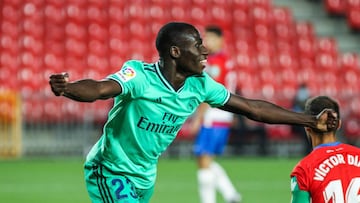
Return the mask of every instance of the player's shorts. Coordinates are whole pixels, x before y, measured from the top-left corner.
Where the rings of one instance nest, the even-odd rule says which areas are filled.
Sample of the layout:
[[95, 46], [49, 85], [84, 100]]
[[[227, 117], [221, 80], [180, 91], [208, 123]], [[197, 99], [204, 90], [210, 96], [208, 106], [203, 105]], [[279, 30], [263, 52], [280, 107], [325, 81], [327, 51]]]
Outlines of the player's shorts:
[[197, 157], [198, 156], [205, 154], [210, 155], [219, 155], [223, 153], [226, 144], [228, 140], [228, 137], [230, 129], [229, 127], [220, 126], [212, 127], [206, 127], [202, 126], [198, 135], [195, 142], [194, 149], [194, 153]]
[[115, 175], [109, 171], [102, 165], [97, 165], [86, 163], [85, 166], [85, 176], [86, 186], [92, 203], [146, 203], [150, 202], [151, 197], [154, 191], [154, 187], [147, 189], [141, 189], [135, 188], [134, 184], [125, 176], [119, 175]]

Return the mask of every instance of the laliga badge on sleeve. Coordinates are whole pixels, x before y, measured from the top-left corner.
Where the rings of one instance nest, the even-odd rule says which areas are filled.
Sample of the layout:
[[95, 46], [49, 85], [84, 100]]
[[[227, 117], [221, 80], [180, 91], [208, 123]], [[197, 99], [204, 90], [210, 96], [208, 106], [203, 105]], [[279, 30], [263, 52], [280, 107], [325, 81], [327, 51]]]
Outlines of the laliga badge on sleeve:
[[121, 69], [117, 74], [122, 81], [125, 82], [129, 81], [130, 80], [136, 76], [136, 74], [135, 70], [130, 67], [125, 67]]

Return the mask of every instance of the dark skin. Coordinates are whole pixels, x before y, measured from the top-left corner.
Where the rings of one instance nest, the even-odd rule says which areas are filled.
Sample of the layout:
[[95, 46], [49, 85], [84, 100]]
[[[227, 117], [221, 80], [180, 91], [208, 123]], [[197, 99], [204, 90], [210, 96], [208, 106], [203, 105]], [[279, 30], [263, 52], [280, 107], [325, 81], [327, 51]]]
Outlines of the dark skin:
[[[248, 99], [231, 93], [230, 99], [221, 109], [246, 116], [250, 119], [261, 122], [272, 124], [287, 124], [307, 126], [325, 132], [336, 128], [338, 124], [337, 114], [330, 110], [325, 110], [316, 117], [290, 111], [281, 107], [266, 101], [260, 100]], [[195, 28], [184, 32], [181, 36], [181, 41], [180, 45], [172, 45], [167, 53], [160, 53], [160, 69], [163, 75], [173, 87], [177, 91], [184, 83], [187, 78], [192, 76], [201, 74], [205, 66], [205, 60], [207, 59], [208, 51], [203, 44], [199, 33]], [[73, 82], [69, 82], [69, 77], [67, 73], [51, 75], [49, 83], [53, 92], [56, 96], [64, 96], [77, 101], [86, 102], [92, 102], [99, 99], [108, 99], [114, 97], [122, 92], [121, 86], [116, 82], [108, 79], [102, 80], [85, 79]]]

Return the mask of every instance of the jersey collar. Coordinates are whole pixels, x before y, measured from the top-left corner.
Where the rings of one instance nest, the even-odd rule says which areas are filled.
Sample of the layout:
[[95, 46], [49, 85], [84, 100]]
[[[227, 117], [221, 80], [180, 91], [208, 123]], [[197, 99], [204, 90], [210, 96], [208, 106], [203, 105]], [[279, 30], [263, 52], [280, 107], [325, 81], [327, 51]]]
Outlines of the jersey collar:
[[342, 143], [340, 142], [336, 141], [338, 142], [334, 142], [321, 144], [315, 147], [314, 150], [322, 147], [335, 146], [339, 145], [340, 144]]
[[167, 88], [172, 91], [176, 92], [179, 92], [183, 89], [184, 85], [181, 86], [183, 87], [181, 87], [176, 91], [175, 90], [173, 87], [163, 75], [161, 71], [160, 72], [159, 62], [155, 63], [155, 69], [157, 74], [162, 82], [166, 87]]

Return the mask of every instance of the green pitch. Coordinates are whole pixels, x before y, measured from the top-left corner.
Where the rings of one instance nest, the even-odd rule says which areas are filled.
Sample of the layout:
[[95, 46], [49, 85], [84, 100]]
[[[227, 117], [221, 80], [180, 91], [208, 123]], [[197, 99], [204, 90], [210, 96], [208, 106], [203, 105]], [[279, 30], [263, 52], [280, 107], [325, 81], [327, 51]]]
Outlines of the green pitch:
[[[82, 168], [83, 160], [79, 159], [29, 159], [25, 160], [0, 160], [0, 198], [1, 202], [15, 203], [50, 203], [80, 203], [90, 202], [87, 196], [83, 179], [83, 172]], [[290, 202], [289, 174], [294, 165], [300, 158], [285, 159], [267, 158], [262, 159], [258, 158], [244, 158], [240, 157], [235, 159], [225, 158], [218, 159], [218, 162], [224, 166], [235, 185], [243, 195], [244, 203], [255, 203], [264, 202], [271, 203]], [[152, 203], [198, 203], [198, 199], [196, 179], [196, 169], [195, 160], [191, 159], [159, 159], [158, 178]], [[224, 202], [218, 195], [218, 203]]]

